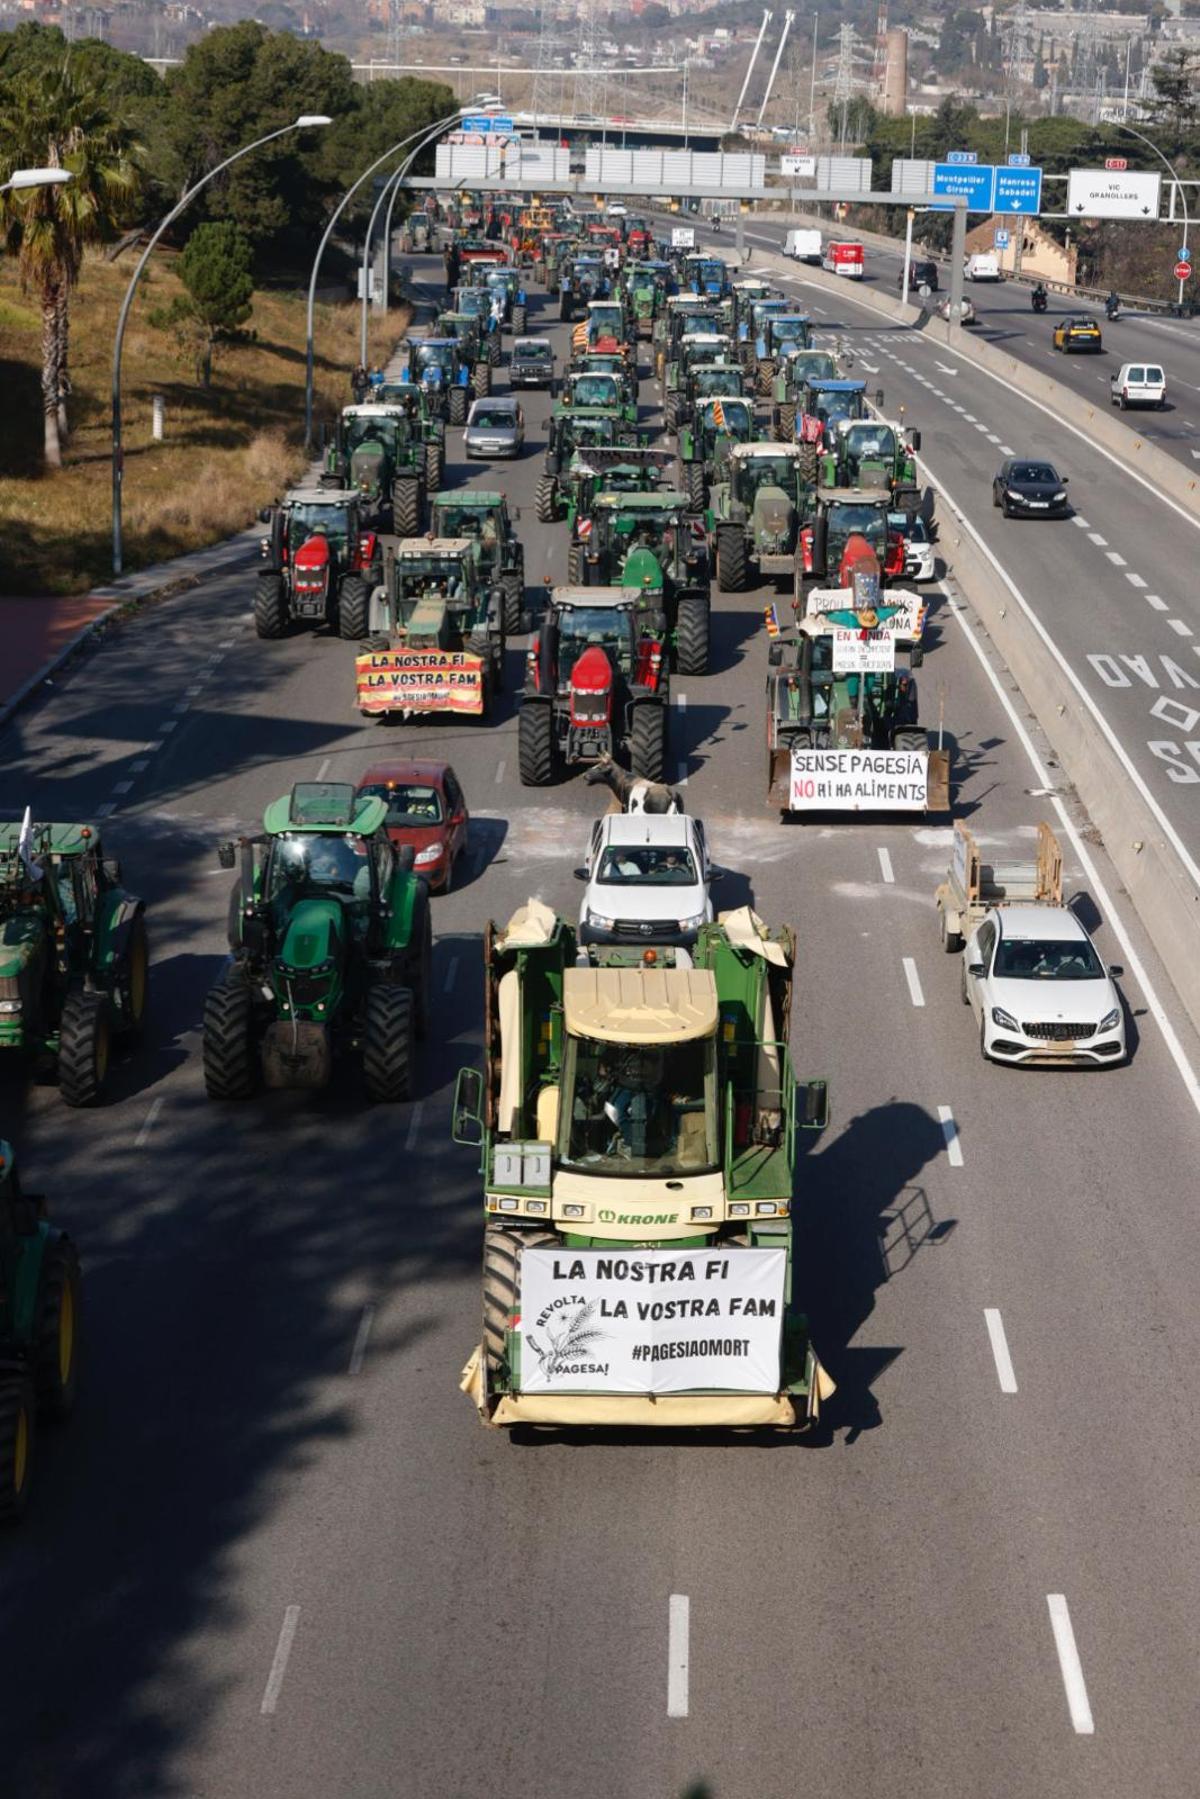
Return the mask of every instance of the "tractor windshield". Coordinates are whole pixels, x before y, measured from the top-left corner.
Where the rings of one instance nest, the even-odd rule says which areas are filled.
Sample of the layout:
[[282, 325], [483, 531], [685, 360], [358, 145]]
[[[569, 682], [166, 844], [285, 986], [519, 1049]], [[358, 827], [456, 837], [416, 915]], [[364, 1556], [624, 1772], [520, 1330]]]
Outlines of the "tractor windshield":
[[588, 320], [589, 335], [619, 337], [623, 335], [624, 324], [622, 310], [619, 305], [599, 305], [589, 309]]
[[721, 336], [723, 321], [720, 314], [695, 314], [684, 315], [686, 320], [681, 335], [681, 342], [696, 336]]
[[441, 796], [435, 787], [406, 783], [366, 784], [358, 789], [360, 796], [383, 798], [388, 807], [386, 823], [390, 825], [424, 827], [442, 823], [444, 815]]
[[745, 440], [749, 439], [751, 432], [752, 416], [749, 404], [743, 399], [732, 400], [725, 398], [718, 407], [715, 401], [706, 402], [702, 410], [702, 426], [710, 432], [719, 432]]
[[852, 425], [844, 434], [843, 440], [847, 457], [853, 469], [864, 461], [881, 461], [890, 463], [895, 460], [898, 448], [895, 431], [888, 427], [865, 422]]
[[675, 1044], [626, 1046], [571, 1036], [567, 1043], [563, 1102], [560, 1111], [566, 1143], [559, 1147], [563, 1164], [595, 1174], [669, 1177], [703, 1172], [719, 1166], [716, 1108], [715, 1044], [711, 1038]]
[[457, 309], [461, 313], [475, 317], [485, 315], [489, 309], [489, 295], [481, 288], [460, 288], [455, 290]]
[[394, 449], [398, 442], [407, 441], [409, 433], [407, 419], [356, 416], [347, 419], [345, 429], [345, 442], [347, 453], [352, 453], [368, 442]]
[[827, 562], [832, 567], [840, 563], [849, 537], [854, 533], [864, 537], [882, 562], [886, 547], [886, 515], [880, 507], [849, 502], [838, 502], [829, 508], [827, 534]]
[[331, 506], [326, 503], [315, 501], [294, 503], [289, 510], [289, 545], [295, 551], [318, 529], [333, 542], [345, 544], [350, 537], [351, 525], [349, 509], [344, 506]]
[[462, 563], [455, 557], [440, 557], [433, 554], [399, 558], [396, 565], [399, 594], [406, 599], [413, 599], [432, 593], [440, 597], [459, 598], [464, 592]]
[[791, 352], [788, 359], [788, 373], [793, 386], [797, 386], [807, 380], [833, 379], [838, 376], [834, 357], [826, 352], [803, 350]]
[[676, 520], [669, 514], [644, 514], [623, 514], [618, 520], [616, 526], [617, 534], [625, 541], [627, 553], [639, 548], [647, 548], [657, 554], [665, 547], [669, 549], [676, 527]]
[[787, 494], [794, 489], [796, 464], [793, 460], [783, 456], [763, 456], [743, 460], [740, 465], [739, 490], [744, 503], [751, 507], [757, 492], [766, 487], [779, 487]]
[[453, 364], [453, 347], [448, 344], [427, 345], [418, 346], [416, 353], [416, 367], [421, 371], [436, 369], [449, 371]]
[[620, 398], [616, 377], [606, 374], [585, 374], [575, 378], [572, 383], [572, 399], [574, 404], [586, 406], [617, 406]]
[[571, 607], [563, 607], [559, 613], [559, 666], [561, 675], [567, 679], [575, 663], [587, 648], [594, 645], [614, 652], [622, 666], [631, 668], [634, 652], [634, 615], [631, 607]]
[[790, 344], [803, 348], [807, 347], [810, 340], [809, 325], [806, 319], [791, 317], [776, 317], [768, 320], [768, 340], [773, 349], [779, 350]]
[[742, 390], [741, 372], [735, 368], [710, 367], [698, 369], [695, 373], [696, 394], [703, 397], [716, 396], [740, 397]]
[[498, 529], [494, 515], [483, 507], [460, 504], [448, 504], [437, 508], [436, 534], [448, 538], [473, 537], [494, 545], [498, 537]]
[[306, 890], [317, 889], [347, 894], [358, 901], [371, 898], [371, 867], [367, 842], [363, 838], [328, 834], [306, 835], [287, 833], [273, 839], [267, 875], [267, 899], [294, 898]]

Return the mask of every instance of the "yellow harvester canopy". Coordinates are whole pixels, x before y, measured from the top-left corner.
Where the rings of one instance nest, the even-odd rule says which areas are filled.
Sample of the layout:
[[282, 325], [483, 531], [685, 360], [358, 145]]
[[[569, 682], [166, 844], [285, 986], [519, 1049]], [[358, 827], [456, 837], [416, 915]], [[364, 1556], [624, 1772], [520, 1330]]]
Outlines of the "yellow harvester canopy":
[[566, 1027], [570, 1034], [602, 1041], [625, 1043], [671, 1043], [703, 1038], [715, 1034], [718, 1017], [717, 991], [711, 970], [643, 967], [568, 968], [564, 973], [564, 1007]]

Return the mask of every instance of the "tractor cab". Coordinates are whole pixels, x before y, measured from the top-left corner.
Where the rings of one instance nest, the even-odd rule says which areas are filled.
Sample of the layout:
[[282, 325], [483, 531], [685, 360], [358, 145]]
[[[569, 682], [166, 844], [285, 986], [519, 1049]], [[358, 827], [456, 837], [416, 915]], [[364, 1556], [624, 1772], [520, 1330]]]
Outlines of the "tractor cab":
[[817, 378], [809, 377], [805, 382], [801, 393], [802, 407], [805, 415], [819, 420], [822, 427], [834, 426], [840, 421], [867, 419], [866, 383], [862, 380]]
[[364, 404], [343, 408], [338, 441], [327, 458], [327, 473], [344, 480], [368, 505], [377, 505], [390, 489], [392, 478], [402, 456], [417, 435], [406, 407], [378, 404]]
[[689, 369], [688, 387], [691, 394], [698, 400], [706, 400], [718, 397], [742, 398], [744, 394], [743, 377], [739, 366], [732, 363], [702, 364]]
[[764, 338], [767, 319], [772, 316], [783, 315], [789, 311], [790, 303], [785, 297], [768, 294], [753, 296], [744, 306], [739, 303], [738, 310], [737, 336], [740, 344], [747, 345], [752, 352]]
[[734, 502], [744, 508], [748, 516], [755, 517], [761, 509], [778, 510], [781, 502], [794, 508], [797, 503], [800, 476], [799, 459], [795, 446], [761, 441], [739, 445], [731, 452], [730, 469], [731, 496]]
[[385, 626], [414, 647], [446, 649], [453, 647], [452, 638], [478, 613], [484, 584], [482, 533], [478, 536], [403, 539], [399, 544], [392, 567], [392, 591], [383, 602], [392, 612]]
[[584, 408], [603, 409], [619, 416], [627, 406], [623, 391], [623, 384], [613, 372], [568, 372], [561, 406], [567, 409]]
[[816, 517], [801, 531], [802, 575], [849, 587], [855, 574], [873, 574], [883, 582], [899, 580], [903, 576], [905, 547], [902, 535], [890, 529], [888, 516], [893, 503], [890, 488], [835, 488], [819, 491]]
[[408, 348], [410, 380], [427, 389], [439, 389], [455, 384], [464, 373], [460, 348], [454, 337], [431, 337], [411, 341]]
[[796, 347], [786, 352], [780, 363], [777, 379], [786, 393], [793, 394], [801, 393], [806, 384], [839, 380], [836, 357], [828, 351]]
[[479, 285], [455, 286], [453, 293], [455, 312], [459, 315], [467, 315], [485, 322], [485, 328], [491, 329], [490, 296], [485, 287]]
[[764, 320], [758, 353], [760, 359], [772, 359], [777, 362], [792, 348], [807, 349], [811, 343], [811, 319], [806, 315], [783, 311], [770, 313]]
[[358, 489], [341, 489], [294, 490], [287, 493], [273, 523], [278, 523], [285, 553], [281, 560], [296, 567], [298, 587], [301, 568], [307, 567], [313, 576], [320, 569], [322, 590], [325, 571], [330, 560], [348, 560], [362, 539], [369, 535], [361, 530]]
[[504, 595], [504, 622], [506, 632], [518, 630], [523, 606], [525, 581], [523, 549], [516, 535], [505, 493], [478, 489], [467, 489], [438, 493], [431, 502], [431, 529], [436, 539], [469, 540], [478, 543], [481, 578], [489, 588], [499, 583]]
[[681, 286], [694, 293], [721, 298], [731, 292], [730, 270], [723, 258], [702, 253], [692, 253], [684, 258]]
[[587, 343], [594, 346], [606, 338], [618, 344], [625, 342], [627, 326], [625, 309], [619, 301], [611, 300], [589, 302], [586, 317]]

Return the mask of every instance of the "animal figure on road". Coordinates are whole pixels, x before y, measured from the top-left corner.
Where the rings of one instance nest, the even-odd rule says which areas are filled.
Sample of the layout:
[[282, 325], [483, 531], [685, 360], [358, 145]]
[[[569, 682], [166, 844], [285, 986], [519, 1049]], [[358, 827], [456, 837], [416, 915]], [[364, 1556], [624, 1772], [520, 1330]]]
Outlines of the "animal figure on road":
[[658, 814], [683, 814], [684, 808], [680, 796], [666, 785], [629, 772], [616, 763], [609, 754], [598, 760], [588, 771], [584, 781], [588, 785], [604, 784], [613, 796], [607, 811], [616, 812]]

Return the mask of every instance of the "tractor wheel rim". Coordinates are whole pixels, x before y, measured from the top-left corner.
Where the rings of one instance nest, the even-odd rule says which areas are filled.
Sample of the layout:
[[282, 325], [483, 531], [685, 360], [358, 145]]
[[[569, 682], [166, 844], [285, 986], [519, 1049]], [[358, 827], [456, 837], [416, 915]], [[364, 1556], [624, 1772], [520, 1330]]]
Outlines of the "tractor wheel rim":
[[109, 1026], [106, 1014], [102, 1014], [97, 1023], [95, 1046], [95, 1076], [97, 1085], [102, 1084], [106, 1076], [109, 1062]]
[[144, 941], [139, 940], [135, 947], [131, 962], [129, 981], [129, 1004], [132, 1017], [135, 1023], [140, 1023], [144, 1012], [147, 983], [147, 951]]
[[29, 1449], [29, 1421], [27, 1407], [22, 1403], [17, 1414], [14, 1450], [13, 1488], [15, 1496], [19, 1498], [23, 1491], [27, 1480]]
[[58, 1361], [60, 1385], [66, 1387], [69, 1383], [73, 1369], [75, 1333], [75, 1303], [72, 1285], [68, 1280], [63, 1287], [60, 1304], [58, 1336]]

